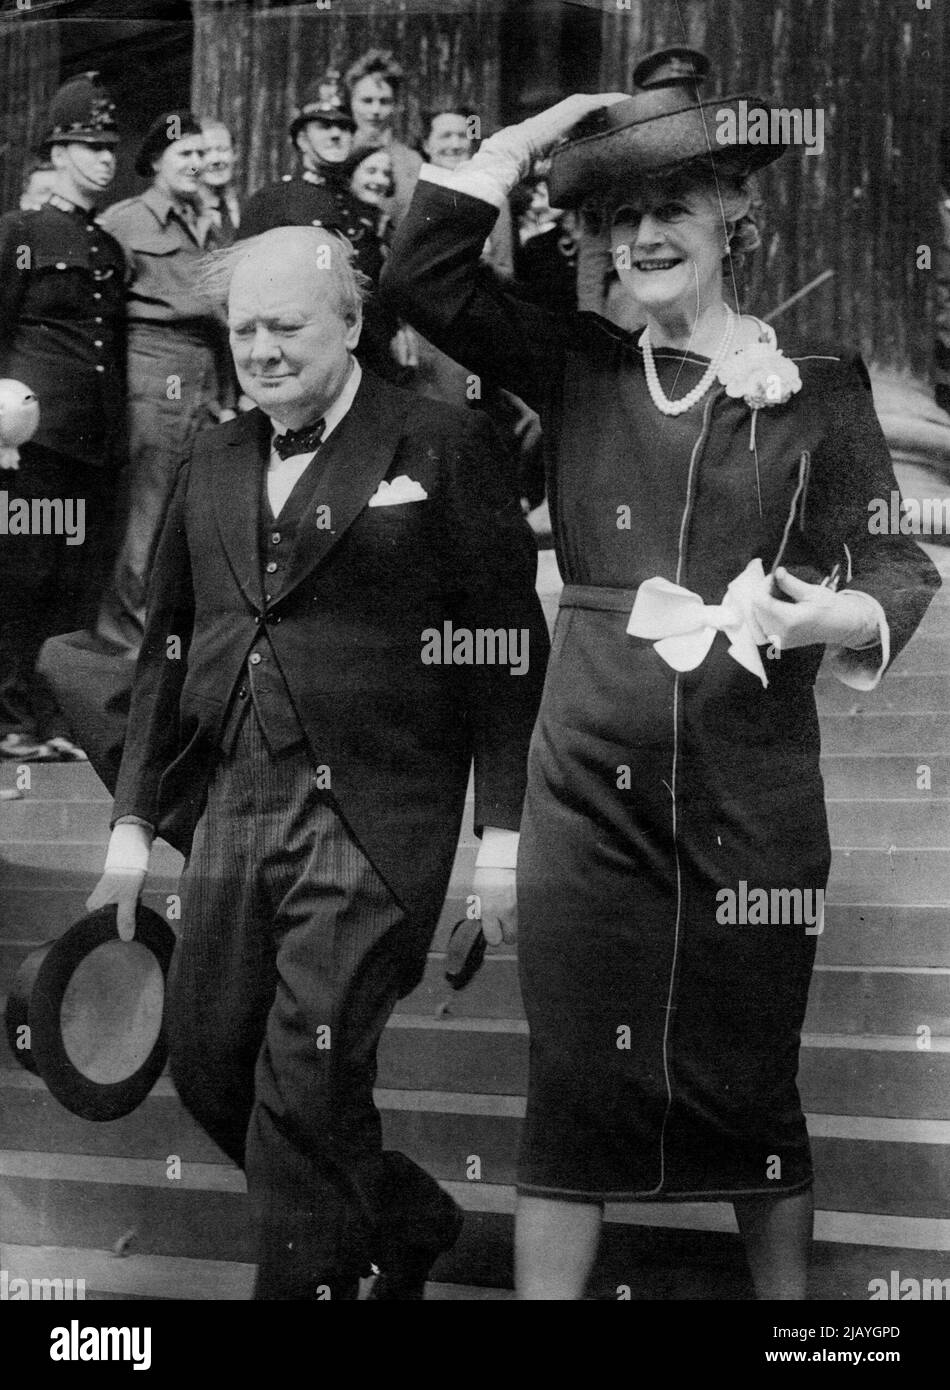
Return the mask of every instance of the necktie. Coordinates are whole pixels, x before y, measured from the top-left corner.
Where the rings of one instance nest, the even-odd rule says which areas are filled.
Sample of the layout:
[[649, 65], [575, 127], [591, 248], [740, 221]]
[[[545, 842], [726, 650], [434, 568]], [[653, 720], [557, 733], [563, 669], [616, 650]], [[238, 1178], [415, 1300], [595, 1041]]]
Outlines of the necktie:
[[281, 459], [301, 454], [316, 452], [322, 440], [326, 422], [322, 418], [316, 422], [298, 429], [274, 434], [273, 447]]

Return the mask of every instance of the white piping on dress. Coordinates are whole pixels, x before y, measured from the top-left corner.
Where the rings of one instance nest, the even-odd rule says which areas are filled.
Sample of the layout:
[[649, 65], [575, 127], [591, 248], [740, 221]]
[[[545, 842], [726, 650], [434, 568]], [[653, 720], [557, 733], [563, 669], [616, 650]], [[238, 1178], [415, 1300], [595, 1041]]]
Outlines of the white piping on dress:
[[[665, 1181], [665, 1133], [673, 1099], [668, 1057], [668, 1047], [672, 1002], [678, 959], [682, 910], [682, 875], [678, 844], [678, 812], [676, 792], [679, 751], [679, 701], [681, 674], [677, 672], [674, 683], [673, 720], [673, 759], [670, 788], [672, 803], [672, 831], [676, 878], [676, 910], [673, 954], [665, 1014], [662, 1049], [664, 1078], [667, 1092], [667, 1102], [660, 1133], [660, 1180], [654, 1192], [661, 1192]], [[702, 428], [692, 451], [687, 480], [686, 499], [679, 532], [676, 583], [682, 582], [686, 528], [692, 510], [694, 473], [698, 453], [708, 437], [711, 409], [716, 395], [709, 397], [705, 403]]]

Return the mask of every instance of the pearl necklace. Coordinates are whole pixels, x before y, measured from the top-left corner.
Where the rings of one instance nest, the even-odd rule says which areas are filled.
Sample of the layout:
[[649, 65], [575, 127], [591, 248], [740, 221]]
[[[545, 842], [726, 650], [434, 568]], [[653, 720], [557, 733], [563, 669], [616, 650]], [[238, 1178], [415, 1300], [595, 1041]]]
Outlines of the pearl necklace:
[[657, 373], [648, 327], [644, 329], [639, 341], [644, 353], [645, 376], [650, 396], [655, 406], [663, 413], [670, 416], [677, 416], [688, 410], [706, 394], [713, 382], [728, 352], [735, 330], [736, 316], [726, 303], [727, 323], [718, 348], [702, 378], [685, 396], [674, 401], [669, 399], [662, 390]]

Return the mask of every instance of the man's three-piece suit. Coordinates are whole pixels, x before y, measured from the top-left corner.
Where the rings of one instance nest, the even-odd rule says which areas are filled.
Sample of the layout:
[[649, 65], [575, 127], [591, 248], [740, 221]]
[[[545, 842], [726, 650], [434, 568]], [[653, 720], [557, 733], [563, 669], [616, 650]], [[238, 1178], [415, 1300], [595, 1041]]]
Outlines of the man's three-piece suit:
[[[475, 826], [519, 827], [528, 743], [544, 676], [548, 635], [534, 591], [535, 554], [504, 459], [485, 421], [400, 391], [366, 373], [351, 408], [318, 451], [274, 519], [265, 484], [271, 422], [258, 410], [202, 435], [180, 474], [153, 571], [146, 638], [140, 657], [114, 815], [141, 817], [191, 854], [182, 882], [182, 941], [171, 976], [168, 1017], [173, 1074], [185, 1103], [228, 1153], [244, 1167], [261, 1226], [258, 1298], [351, 1297], [356, 1273], [404, 1242], [425, 1244], [425, 1221], [441, 1200], [435, 1182], [402, 1156], [381, 1154], [380, 1122], [372, 1101], [376, 1043], [395, 1002], [419, 981], [451, 871], [471, 760], [475, 761]], [[515, 629], [528, 634], [529, 670], [520, 676], [504, 665], [425, 664], [423, 632], [461, 629]]]

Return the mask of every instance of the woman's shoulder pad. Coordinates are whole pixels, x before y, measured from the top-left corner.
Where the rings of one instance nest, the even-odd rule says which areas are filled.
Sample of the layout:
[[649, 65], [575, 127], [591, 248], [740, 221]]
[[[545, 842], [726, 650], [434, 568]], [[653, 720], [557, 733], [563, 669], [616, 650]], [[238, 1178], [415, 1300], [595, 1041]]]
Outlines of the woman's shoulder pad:
[[803, 343], [783, 343], [779, 337], [779, 346], [788, 358], [796, 363], [802, 373], [835, 386], [859, 383], [870, 391], [870, 379], [865, 362], [857, 349], [839, 344], [817, 341], [810, 341]]

